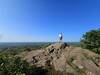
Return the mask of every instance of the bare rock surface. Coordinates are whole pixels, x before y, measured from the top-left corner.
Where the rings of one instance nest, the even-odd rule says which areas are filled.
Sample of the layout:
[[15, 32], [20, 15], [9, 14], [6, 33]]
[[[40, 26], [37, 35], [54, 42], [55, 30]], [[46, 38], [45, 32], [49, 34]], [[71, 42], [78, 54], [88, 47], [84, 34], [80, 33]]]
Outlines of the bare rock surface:
[[65, 72], [70, 75], [70, 74], [77, 75], [100, 75], [100, 55], [96, 54], [95, 53], [90, 51], [86, 49], [83, 49], [79, 47], [74, 47], [67, 45], [69, 44], [63, 43], [56, 43], [51, 45], [45, 49], [41, 50], [32, 51], [24, 53], [21, 53], [19, 56], [28, 61], [29, 63], [34, 64], [39, 67], [51, 66], [52, 65], [54, 66], [55, 70], [63, 72]]

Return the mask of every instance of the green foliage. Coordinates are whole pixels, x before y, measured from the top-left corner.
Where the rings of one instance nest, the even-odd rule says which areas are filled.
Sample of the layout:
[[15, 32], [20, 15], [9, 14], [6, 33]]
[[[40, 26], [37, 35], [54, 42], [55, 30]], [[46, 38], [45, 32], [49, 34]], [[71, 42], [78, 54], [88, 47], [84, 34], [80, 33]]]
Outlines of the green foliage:
[[0, 74], [3, 75], [28, 75], [28, 73], [30, 69], [30, 67], [28, 63], [24, 60], [22, 60], [18, 57], [12, 57], [4, 55], [1, 54], [0, 57]]
[[81, 42], [81, 47], [84, 48], [89, 49], [99, 54], [100, 54], [100, 29], [96, 30], [92, 30], [88, 32], [85, 33], [87, 34], [84, 34], [82, 39]]

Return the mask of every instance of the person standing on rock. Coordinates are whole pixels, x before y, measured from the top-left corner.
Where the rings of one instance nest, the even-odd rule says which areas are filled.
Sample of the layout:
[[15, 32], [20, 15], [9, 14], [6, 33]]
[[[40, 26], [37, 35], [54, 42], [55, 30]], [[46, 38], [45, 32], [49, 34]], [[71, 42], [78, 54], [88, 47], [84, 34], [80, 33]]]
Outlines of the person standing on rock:
[[61, 32], [59, 35], [59, 43], [61, 43], [63, 38], [63, 36]]

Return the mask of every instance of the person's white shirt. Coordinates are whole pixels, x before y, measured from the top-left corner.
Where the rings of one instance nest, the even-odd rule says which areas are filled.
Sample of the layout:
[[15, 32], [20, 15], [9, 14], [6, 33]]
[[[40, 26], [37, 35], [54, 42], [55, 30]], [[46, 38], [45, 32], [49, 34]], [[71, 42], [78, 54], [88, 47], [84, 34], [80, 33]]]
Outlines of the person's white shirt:
[[62, 34], [59, 34], [59, 37], [62, 37]]

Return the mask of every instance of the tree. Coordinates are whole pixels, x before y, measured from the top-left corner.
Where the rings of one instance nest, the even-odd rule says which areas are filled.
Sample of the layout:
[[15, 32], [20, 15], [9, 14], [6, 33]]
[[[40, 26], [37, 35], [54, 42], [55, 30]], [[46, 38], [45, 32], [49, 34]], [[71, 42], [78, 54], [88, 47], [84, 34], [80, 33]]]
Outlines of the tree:
[[100, 29], [96, 29], [98, 30], [92, 30], [88, 32], [86, 32], [83, 36], [81, 40], [81, 47], [84, 48], [91, 50], [99, 54], [100, 54]]

